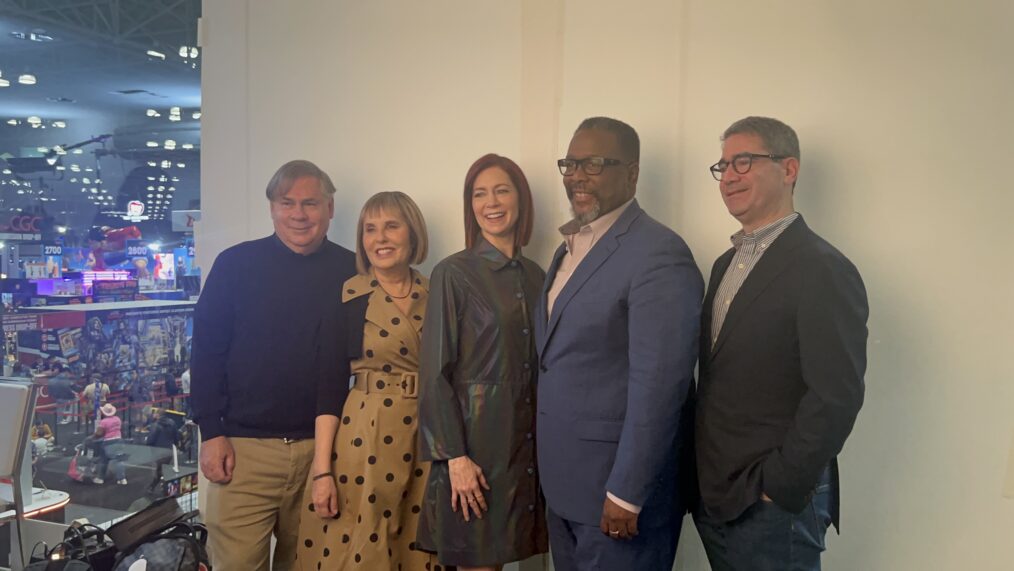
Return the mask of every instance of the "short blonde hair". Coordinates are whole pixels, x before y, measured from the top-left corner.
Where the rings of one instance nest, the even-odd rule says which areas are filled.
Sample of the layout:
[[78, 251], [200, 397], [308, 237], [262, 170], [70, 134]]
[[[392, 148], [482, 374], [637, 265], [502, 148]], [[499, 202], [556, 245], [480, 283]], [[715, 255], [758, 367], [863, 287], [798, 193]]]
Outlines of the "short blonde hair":
[[364, 275], [368, 274], [371, 264], [366, 254], [363, 243], [364, 221], [367, 216], [375, 215], [382, 211], [399, 215], [404, 221], [409, 229], [412, 251], [409, 261], [410, 265], [418, 265], [425, 261], [428, 253], [428, 236], [424, 217], [415, 202], [407, 195], [399, 191], [384, 191], [376, 194], [369, 198], [362, 208], [357, 225], [356, 234], [356, 261], [357, 271]]

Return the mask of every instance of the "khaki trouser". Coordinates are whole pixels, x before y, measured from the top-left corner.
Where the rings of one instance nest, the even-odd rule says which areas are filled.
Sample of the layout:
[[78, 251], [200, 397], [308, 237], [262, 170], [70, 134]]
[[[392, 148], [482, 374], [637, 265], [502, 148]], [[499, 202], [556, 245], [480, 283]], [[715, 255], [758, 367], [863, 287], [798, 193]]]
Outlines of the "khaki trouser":
[[[287, 442], [281, 439], [229, 438], [237, 457], [232, 480], [227, 484], [214, 484], [202, 478], [200, 492], [202, 517], [209, 530], [208, 544], [213, 568], [218, 571], [289, 571], [294, 565], [303, 491], [313, 456], [313, 439]], [[277, 541], [272, 562], [269, 566], [272, 533]]]

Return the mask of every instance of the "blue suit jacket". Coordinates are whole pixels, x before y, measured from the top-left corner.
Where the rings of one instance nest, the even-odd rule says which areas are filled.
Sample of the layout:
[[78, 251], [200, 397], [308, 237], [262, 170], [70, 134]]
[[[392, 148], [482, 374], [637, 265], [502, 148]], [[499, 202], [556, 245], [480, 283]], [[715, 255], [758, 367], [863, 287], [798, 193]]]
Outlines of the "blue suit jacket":
[[548, 505], [558, 516], [584, 524], [598, 525], [607, 491], [624, 500], [643, 507], [638, 525], [663, 525], [684, 512], [685, 500], [680, 492], [682, 477], [692, 478], [693, 466], [682, 467], [683, 451], [692, 440], [692, 377], [697, 355], [703, 279], [686, 243], [673, 231], [649, 217], [634, 201], [584, 258], [556, 299], [552, 315], [546, 316], [546, 296], [566, 249], [562, 244], [554, 256], [534, 319], [540, 362], [537, 427], [539, 470]]

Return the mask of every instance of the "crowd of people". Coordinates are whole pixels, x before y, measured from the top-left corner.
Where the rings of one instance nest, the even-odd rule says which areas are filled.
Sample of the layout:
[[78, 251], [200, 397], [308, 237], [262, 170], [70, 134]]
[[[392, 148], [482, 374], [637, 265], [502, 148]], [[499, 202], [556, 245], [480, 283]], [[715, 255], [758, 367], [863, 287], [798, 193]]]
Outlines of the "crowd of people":
[[[53, 356], [38, 361], [35, 367], [19, 372], [26, 376], [46, 378], [47, 395], [52, 398], [55, 408], [37, 409], [31, 436], [34, 463], [63, 445], [69, 451], [74, 443], [90, 451], [96, 460], [94, 475], [84, 479], [97, 484], [104, 484], [108, 469], [112, 469], [115, 483], [127, 484], [123, 460], [127, 457], [123, 444], [128, 442], [167, 448], [181, 441], [179, 425], [163, 412], [168, 408], [185, 417], [189, 409], [189, 370], [175, 374], [165, 369], [134, 370], [113, 374], [89, 373], [80, 367], [67, 366]], [[70, 424], [76, 434], [87, 429], [85, 440], [79, 443], [70, 434], [55, 432], [45, 418], [46, 413], [58, 426]], [[129, 429], [132, 434], [129, 440], [124, 435]]]
[[381, 192], [369, 198], [360, 210], [353, 253], [325, 238], [335, 207], [333, 182], [319, 167], [303, 159], [283, 164], [266, 186], [274, 234], [228, 248], [215, 260], [195, 312], [192, 364], [193, 410], [201, 431], [202, 493], [212, 561], [217, 570], [490, 569], [551, 550], [556, 569], [671, 570], [684, 514], [691, 512], [714, 570], [819, 569], [827, 526], [837, 523], [840, 504], [837, 459], [863, 402], [868, 308], [862, 277], [847, 258], [808, 227], [792, 204], [801, 159], [797, 134], [778, 119], [746, 117], [724, 130], [720, 160], [710, 167], [727, 210], [742, 226], [713, 266], [707, 285], [684, 239], [646, 213], [636, 201], [641, 143], [634, 128], [614, 118], [592, 117], [579, 124], [558, 167], [574, 218], [559, 228], [563, 241], [545, 268], [522, 254], [535, 228], [533, 194], [519, 165], [494, 153], [479, 157], [467, 172], [462, 193], [466, 248], [438, 262], [428, 280], [416, 267], [427, 258], [429, 238], [422, 211], [404, 192]]

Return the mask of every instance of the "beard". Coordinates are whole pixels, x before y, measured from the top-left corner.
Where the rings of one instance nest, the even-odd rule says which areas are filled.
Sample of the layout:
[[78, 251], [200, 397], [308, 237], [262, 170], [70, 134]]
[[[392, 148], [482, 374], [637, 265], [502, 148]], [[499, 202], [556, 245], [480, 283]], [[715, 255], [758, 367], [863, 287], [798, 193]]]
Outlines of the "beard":
[[571, 212], [575, 220], [582, 226], [586, 225], [600, 217], [601, 207], [597, 200], [590, 209], [579, 215], [574, 209], [572, 204], [571, 207]]

